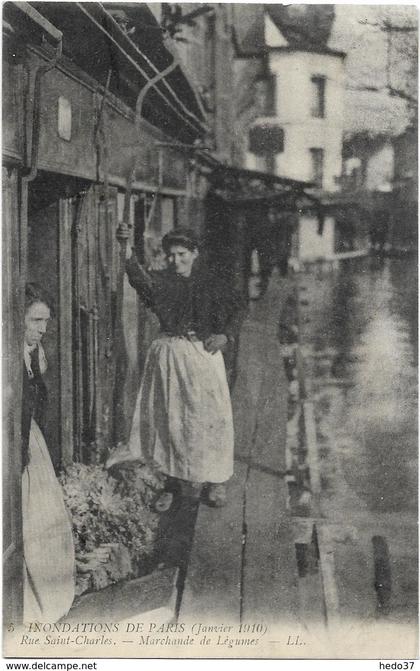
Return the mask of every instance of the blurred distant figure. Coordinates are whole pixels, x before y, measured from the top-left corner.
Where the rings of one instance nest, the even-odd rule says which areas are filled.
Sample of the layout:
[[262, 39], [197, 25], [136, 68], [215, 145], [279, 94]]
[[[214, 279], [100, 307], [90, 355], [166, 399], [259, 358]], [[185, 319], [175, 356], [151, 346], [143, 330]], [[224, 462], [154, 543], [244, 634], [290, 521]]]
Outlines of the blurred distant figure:
[[288, 270], [288, 262], [290, 254], [293, 228], [293, 214], [280, 212], [270, 205], [265, 215], [252, 221], [249, 231], [247, 255], [248, 271], [248, 276], [251, 276], [251, 259], [253, 250], [257, 250], [260, 281], [259, 285], [260, 295], [264, 294], [268, 286], [271, 275], [276, 265], [281, 276], [286, 277]]
[[388, 235], [390, 216], [389, 211], [385, 210], [377, 210], [375, 213], [371, 214], [370, 221], [369, 234], [371, 247], [376, 251], [383, 253], [385, 250], [388, 239]]

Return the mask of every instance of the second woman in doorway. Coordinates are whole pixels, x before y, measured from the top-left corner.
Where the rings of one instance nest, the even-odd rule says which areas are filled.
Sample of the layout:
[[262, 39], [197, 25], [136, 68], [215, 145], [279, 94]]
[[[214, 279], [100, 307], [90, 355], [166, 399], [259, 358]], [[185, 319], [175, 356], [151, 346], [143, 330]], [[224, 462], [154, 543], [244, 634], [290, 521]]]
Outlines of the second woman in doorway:
[[71, 520], [65, 507], [63, 493], [56, 477], [44, 435], [47, 398], [47, 389], [42, 378], [48, 366], [41, 342], [53, 312], [52, 304], [46, 292], [36, 284], [27, 284], [25, 299], [23, 387], [22, 418], [22, 524], [24, 566], [24, 621], [56, 622], [70, 610], [75, 594], [75, 562]]

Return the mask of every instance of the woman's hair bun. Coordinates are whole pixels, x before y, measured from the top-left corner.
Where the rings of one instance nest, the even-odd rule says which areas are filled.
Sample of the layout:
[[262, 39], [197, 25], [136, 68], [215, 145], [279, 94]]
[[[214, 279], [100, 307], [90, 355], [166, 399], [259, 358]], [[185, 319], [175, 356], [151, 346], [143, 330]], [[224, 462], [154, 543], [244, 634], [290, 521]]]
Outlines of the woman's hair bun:
[[169, 254], [170, 248], [177, 245], [182, 246], [191, 251], [199, 248], [199, 240], [195, 231], [186, 227], [182, 227], [172, 230], [164, 236], [162, 240], [162, 247], [165, 253]]

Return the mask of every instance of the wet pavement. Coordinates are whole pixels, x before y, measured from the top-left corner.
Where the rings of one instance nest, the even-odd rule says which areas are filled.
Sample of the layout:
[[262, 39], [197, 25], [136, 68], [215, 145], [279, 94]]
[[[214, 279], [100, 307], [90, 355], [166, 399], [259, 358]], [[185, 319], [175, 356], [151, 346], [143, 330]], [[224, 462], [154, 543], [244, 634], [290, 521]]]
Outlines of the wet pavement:
[[415, 624], [417, 609], [417, 373], [417, 258], [408, 256], [403, 259], [382, 259], [368, 258], [341, 262], [338, 269], [315, 268], [299, 277], [300, 346], [305, 376], [306, 395], [313, 403], [320, 488], [319, 495], [319, 513], [327, 524], [335, 559], [335, 569], [341, 613], [347, 618], [369, 621], [381, 618], [411, 625]]

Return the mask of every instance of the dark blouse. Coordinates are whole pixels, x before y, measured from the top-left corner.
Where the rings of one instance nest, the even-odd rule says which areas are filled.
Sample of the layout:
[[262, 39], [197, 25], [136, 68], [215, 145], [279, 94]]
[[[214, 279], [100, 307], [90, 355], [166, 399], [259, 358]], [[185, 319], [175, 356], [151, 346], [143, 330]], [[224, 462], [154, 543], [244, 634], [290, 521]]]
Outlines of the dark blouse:
[[41, 430], [44, 431], [45, 417], [47, 398], [47, 390], [40, 371], [39, 356], [39, 350], [37, 346], [31, 353], [31, 366], [33, 374], [31, 379], [24, 363], [23, 368], [23, 395], [21, 425], [22, 449], [22, 470], [29, 462], [29, 438], [31, 422], [32, 418], [36, 421]]
[[171, 335], [184, 335], [193, 330], [202, 341], [212, 334], [224, 334], [232, 341], [238, 333], [246, 310], [245, 302], [238, 293], [228, 283], [209, 269], [195, 261], [190, 277], [186, 278], [169, 269], [146, 272], [133, 256], [125, 265], [130, 283], [136, 290], [143, 301], [158, 317], [162, 331]]

